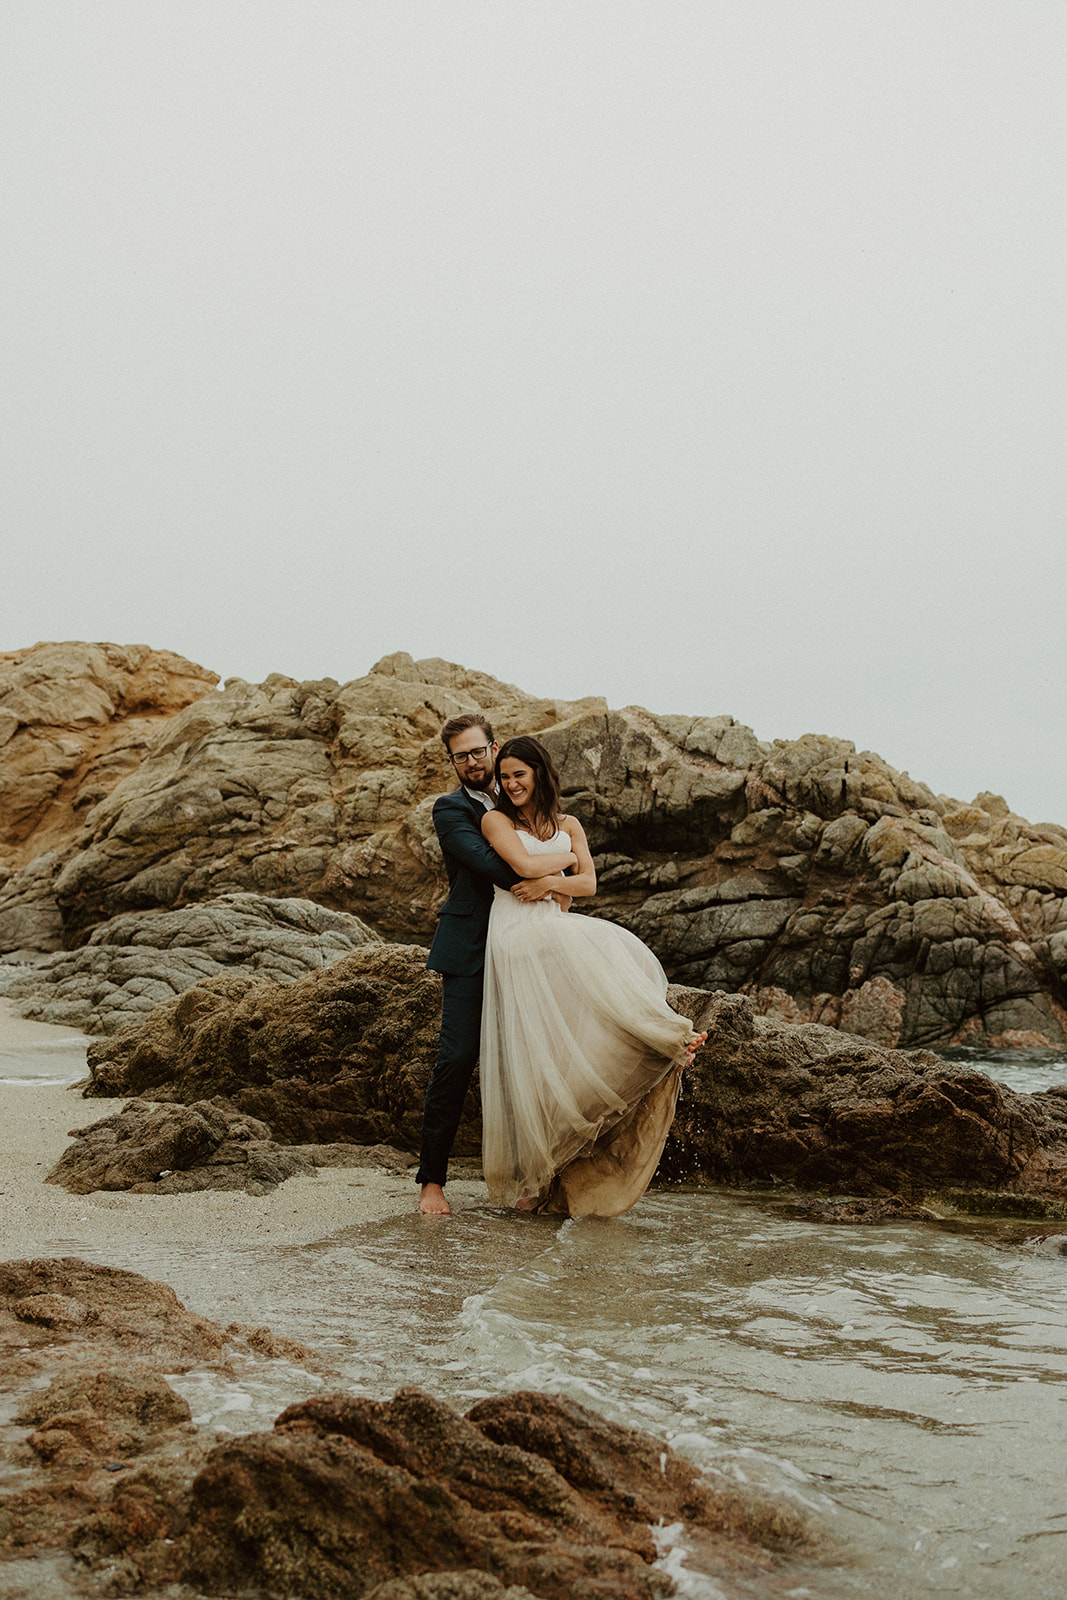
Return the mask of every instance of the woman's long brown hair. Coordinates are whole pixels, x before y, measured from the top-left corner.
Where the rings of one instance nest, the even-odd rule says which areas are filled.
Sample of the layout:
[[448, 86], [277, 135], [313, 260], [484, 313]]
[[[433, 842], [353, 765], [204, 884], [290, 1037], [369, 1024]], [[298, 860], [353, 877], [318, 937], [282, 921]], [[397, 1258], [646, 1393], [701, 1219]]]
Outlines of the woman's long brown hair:
[[523, 819], [504, 790], [501, 778], [501, 762], [509, 758], [521, 761], [530, 768], [534, 776], [534, 787], [530, 804], [533, 814], [536, 832], [540, 836], [542, 828], [547, 828], [549, 836], [557, 830], [563, 812], [562, 806], [559, 775], [549, 752], [541, 742], [532, 736], [518, 736], [508, 740], [500, 747], [495, 764], [495, 770], [498, 789], [496, 807], [517, 826], [523, 825]]

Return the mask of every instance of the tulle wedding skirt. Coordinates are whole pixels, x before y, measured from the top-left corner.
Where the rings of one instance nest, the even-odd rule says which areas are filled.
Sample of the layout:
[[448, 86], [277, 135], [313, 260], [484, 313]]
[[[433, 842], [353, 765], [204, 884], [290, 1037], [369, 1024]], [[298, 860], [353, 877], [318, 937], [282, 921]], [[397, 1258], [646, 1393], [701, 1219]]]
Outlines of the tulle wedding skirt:
[[[618, 1215], [636, 1202], [653, 1176], [674, 1114], [682, 1060], [693, 1028], [666, 1004], [667, 979], [655, 955], [626, 929], [579, 914], [562, 912], [552, 899], [526, 905], [499, 888], [495, 893], [488, 932], [480, 1058], [483, 1117], [483, 1167], [491, 1199], [501, 1203], [537, 1202], [541, 1208], [571, 1214]], [[540, 848], [561, 847], [552, 839]]]

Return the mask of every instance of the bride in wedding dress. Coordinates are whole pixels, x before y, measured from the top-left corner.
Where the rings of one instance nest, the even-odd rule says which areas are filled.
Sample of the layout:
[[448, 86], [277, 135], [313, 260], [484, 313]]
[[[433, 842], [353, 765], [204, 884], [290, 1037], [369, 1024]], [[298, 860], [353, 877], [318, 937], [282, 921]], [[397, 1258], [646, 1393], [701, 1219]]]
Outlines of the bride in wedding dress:
[[629, 1209], [644, 1192], [656, 1168], [675, 1111], [681, 1071], [705, 1037], [666, 1004], [667, 979], [656, 957], [629, 931], [608, 922], [565, 912], [571, 897], [594, 895], [597, 881], [582, 824], [562, 812], [559, 779], [550, 754], [538, 740], [524, 736], [506, 741], [497, 757], [498, 799], [481, 824], [486, 840], [508, 864], [528, 864], [528, 855], [573, 850], [577, 863], [572, 875], [521, 879], [510, 892], [495, 888], [487, 941], [480, 1054], [484, 1174], [493, 1201], [571, 1215], [617, 1215]]

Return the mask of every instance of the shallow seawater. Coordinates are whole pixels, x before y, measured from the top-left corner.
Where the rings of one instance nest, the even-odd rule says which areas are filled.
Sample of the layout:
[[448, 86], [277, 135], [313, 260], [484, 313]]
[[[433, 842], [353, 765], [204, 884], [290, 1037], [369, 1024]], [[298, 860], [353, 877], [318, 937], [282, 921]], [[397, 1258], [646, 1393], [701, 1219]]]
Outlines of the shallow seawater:
[[71, 1033], [52, 1039], [36, 1039], [30, 1044], [23, 1042], [8, 1044], [0, 1043], [0, 1084], [25, 1085], [64, 1085], [74, 1083], [86, 1076], [86, 1047], [92, 1041], [84, 1035]]
[[937, 1052], [943, 1059], [972, 1067], [1019, 1092], [1034, 1093], [1056, 1085], [1067, 1085], [1067, 1052], [1058, 1048], [1024, 1049], [997, 1049], [973, 1047], [944, 1048]]
[[[326, 1354], [351, 1392], [384, 1399], [411, 1382], [464, 1409], [480, 1397], [523, 1387], [566, 1394], [611, 1418], [661, 1436], [710, 1474], [759, 1485], [814, 1514], [840, 1550], [827, 1564], [794, 1565], [762, 1581], [688, 1567], [684, 1593], [693, 1600], [852, 1600], [907, 1600], [950, 1594], [984, 1600], [1062, 1600], [1067, 1575], [1067, 1257], [1040, 1226], [961, 1218], [948, 1226], [835, 1227], [785, 1216], [770, 1193], [655, 1190], [625, 1219], [571, 1221], [519, 1216], [467, 1201], [447, 1223], [407, 1215], [352, 1227], [300, 1248], [235, 1239], [230, 1249], [138, 1242], [107, 1248], [73, 1238], [49, 1241], [48, 1250], [124, 1266], [171, 1284], [189, 1307], [220, 1321], [265, 1324]], [[290, 1363], [256, 1363], [236, 1382], [204, 1372], [173, 1379], [202, 1424], [241, 1431], [269, 1425], [283, 1405], [336, 1384]], [[1034, 1062], [996, 1059], [996, 1077], [1032, 1072]]]
[[[785, 1592], [823, 1597], [952, 1595], [1060, 1600], [1067, 1564], [1063, 1455], [1067, 1437], [1067, 1260], [1053, 1239], [1007, 1249], [992, 1226], [848, 1228], [785, 1220], [759, 1197], [660, 1190], [621, 1220], [522, 1218], [476, 1204], [442, 1225], [412, 1215], [356, 1228], [302, 1249], [236, 1248], [222, 1257], [189, 1251], [133, 1250], [121, 1264], [170, 1282], [192, 1308], [224, 1321], [261, 1322], [330, 1354], [350, 1391], [381, 1399], [412, 1382], [464, 1409], [476, 1398], [520, 1387], [567, 1394], [612, 1418], [660, 1435], [710, 1473], [760, 1485], [816, 1513], [848, 1554]], [[200, 1421], [241, 1431], [268, 1423], [282, 1404], [322, 1388], [322, 1380], [285, 1366], [234, 1386], [204, 1374], [176, 1380]], [[703, 1592], [749, 1599], [765, 1592], [716, 1575]]]

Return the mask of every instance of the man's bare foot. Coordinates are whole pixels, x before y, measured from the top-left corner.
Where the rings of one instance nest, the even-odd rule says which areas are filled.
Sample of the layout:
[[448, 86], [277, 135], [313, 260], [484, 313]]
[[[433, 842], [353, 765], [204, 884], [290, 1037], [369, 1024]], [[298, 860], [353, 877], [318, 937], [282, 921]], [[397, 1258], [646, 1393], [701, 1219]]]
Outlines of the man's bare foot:
[[451, 1215], [451, 1209], [446, 1199], [441, 1185], [433, 1183], [422, 1184], [418, 1209], [422, 1214], [431, 1215], [446, 1216]]

